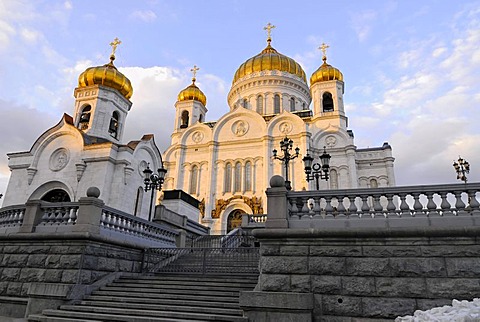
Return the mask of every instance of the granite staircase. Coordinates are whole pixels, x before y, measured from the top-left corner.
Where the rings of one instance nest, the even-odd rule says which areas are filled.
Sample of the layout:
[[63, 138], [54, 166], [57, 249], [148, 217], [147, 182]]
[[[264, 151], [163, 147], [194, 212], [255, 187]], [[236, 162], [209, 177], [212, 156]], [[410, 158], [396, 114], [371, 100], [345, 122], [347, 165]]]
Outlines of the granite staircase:
[[116, 321], [142, 322], [151, 321], [247, 321], [239, 305], [239, 297], [240, 291], [250, 291], [254, 289], [258, 279], [258, 248], [219, 249], [215, 248], [192, 248], [188, 249], [156, 249], [154, 253], [157, 257], [163, 259], [170, 257], [175, 259], [164, 266], [155, 268], [155, 272], [134, 278], [130, 277], [123, 277], [95, 291], [78, 303], [69, 305], [63, 305], [56, 309], [44, 310], [40, 315], [30, 315], [28, 320], [45, 322]]

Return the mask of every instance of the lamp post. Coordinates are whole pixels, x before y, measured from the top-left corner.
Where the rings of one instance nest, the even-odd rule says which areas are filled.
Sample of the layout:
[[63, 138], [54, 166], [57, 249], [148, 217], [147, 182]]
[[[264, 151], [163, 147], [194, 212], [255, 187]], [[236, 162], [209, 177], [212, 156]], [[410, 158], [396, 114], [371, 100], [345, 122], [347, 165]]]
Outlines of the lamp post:
[[145, 186], [144, 189], [147, 193], [147, 191], [151, 190], [151, 196], [148, 220], [151, 221], [152, 209], [153, 200], [155, 191], [156, 190], [160, 191], [162, 187], [165, 177], [167, 170], [163, 167], [163, 163], [161, 164], [161, 168], [157, 169], [157, 173], [153, 173], [153, 172], [149, 167], [149, 162], [146, 168], [143, 172], [145, 176], [144, 182]]
[[322, 155], [319, 156], [321, 164], [317, 163], [313, 163], [314, 157], [310, 156], [307, 149], [307, 153], [303, 159], [305, 166], [304, 171], [305, 169], [307, 183], [308, 182], [315, 179], [316, 185], [316, 189], [319, 190], [319, 180], [322, 179], [328, 181], [329, 177], [329, 163], [332, 156], [326, 152], [326, 148], [324, 145], [324, 150]]
[[291, 154], [291, 152], [293, 145], [293, 140], [292, 140], [287, 137], [286, 137], [281, 141], [280, 142], [280, 148], [283, 153], [282, 157], [277, 156], [277, 151], [276, 149], [272, 150], [274, 159], [275, 159], [279, 160], [283, 162], [285, 167], [285, 186], [287, 190], [292, 190], [291, 183], [289, 180], [289, 162], [294, 159], [298, 157], [300, 149], [297, 146], [295, 149], [295, 154]]
[[468, 162], [464, 159], [462, 159], [459, 155], [459, 159], [456, 161], [454, 161], [453, 166], [454, 167], [457, 174], [457, 179], [464, 181], [465, 185], [467, 183], [467, 179], [466, 174], [468, 174], [470, 169], [470, 166]]

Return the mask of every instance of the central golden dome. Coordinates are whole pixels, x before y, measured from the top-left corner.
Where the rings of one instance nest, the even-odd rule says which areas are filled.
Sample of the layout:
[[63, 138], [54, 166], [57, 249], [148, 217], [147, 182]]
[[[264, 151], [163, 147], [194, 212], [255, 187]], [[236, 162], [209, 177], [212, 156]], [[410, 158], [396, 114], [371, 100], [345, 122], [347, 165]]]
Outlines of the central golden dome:
[[232, 83], [233, 84], [239, 79], [247, 75], [257, 72], [267, 70], [276, 70], [292, 74], [302, 79], [306, 82], [306, 78], [305, 73], [301, 66], [293, 59], [278, 52], [270, 45], [270, 41], [267, 41], [268, 43], [267, 47], [259, 54], [249, 59], [239, 66], [235, 74]]
[[110, 62], [102, 66], [91, 67], [86, 69], [84, 72], [80, 74], [78, 81], [78, 87], [85, 87], [95, 85], [103, 85], [118, 90], [125, 98], [130, 99], [133, 94], [133, 88], [129, 79], [120, 72], [116, 68], [113, 63], [115, 56], [112, 54], [110, 57]]

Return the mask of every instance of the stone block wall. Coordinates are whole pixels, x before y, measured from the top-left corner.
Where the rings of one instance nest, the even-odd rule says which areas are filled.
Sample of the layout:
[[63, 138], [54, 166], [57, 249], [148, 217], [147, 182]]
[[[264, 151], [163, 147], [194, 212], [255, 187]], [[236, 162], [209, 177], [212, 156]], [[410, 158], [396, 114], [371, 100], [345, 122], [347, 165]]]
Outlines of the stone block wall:
[[91, 284], [112, 272], [140, 272], [143, 256], [142, 250], [124, 246], [112, 244], [87, 238], [70, 237], [65, 239], [59, 238], [52, 238], [30, 234], [28, 239], [0, 239], [0, 296], [27, 297], [28, 289], [32, 283], [54, 283], [72, 285], [87, 285]]
[[268, 229], [254, 231], [261, 243], [260, 276], [256, 291], [271, 292], [312, 293], [314, 298], [313, 321], [349, 321], [353, 318], [362, 319], [392, 319], [398, 316], [412, 314], [416, 309], [425, 310], [438, 306], [449, 304], [453, 298], [470, 300], [480, 295], [480, 244], [479, 231], [464, 229], [445, 231], [424, 230], [394, 231], [379, 232], [374, 230], [325, 232], [319, 230]]

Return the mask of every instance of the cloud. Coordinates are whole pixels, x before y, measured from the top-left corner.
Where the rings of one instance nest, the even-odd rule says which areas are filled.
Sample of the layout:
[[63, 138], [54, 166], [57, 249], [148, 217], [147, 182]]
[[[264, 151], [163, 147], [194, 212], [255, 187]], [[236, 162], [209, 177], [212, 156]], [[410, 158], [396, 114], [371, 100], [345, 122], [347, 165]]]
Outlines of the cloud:
[[355, 32], [359, 41], [364, 42], [370, 35], [374, 21], [376, 20], [378, 15], [376, 11], [370, 10], [366, 10], [356, 13], [352, 13], [350, 16], [350, 22], [351, 26]]
[[157, 19], [157, 15], [153, 11], [149, 10], [136, 10], [130, 14], [130, 18], [134, 19], [138, 19], [148, 23], [151, 22], [155, 21]]

